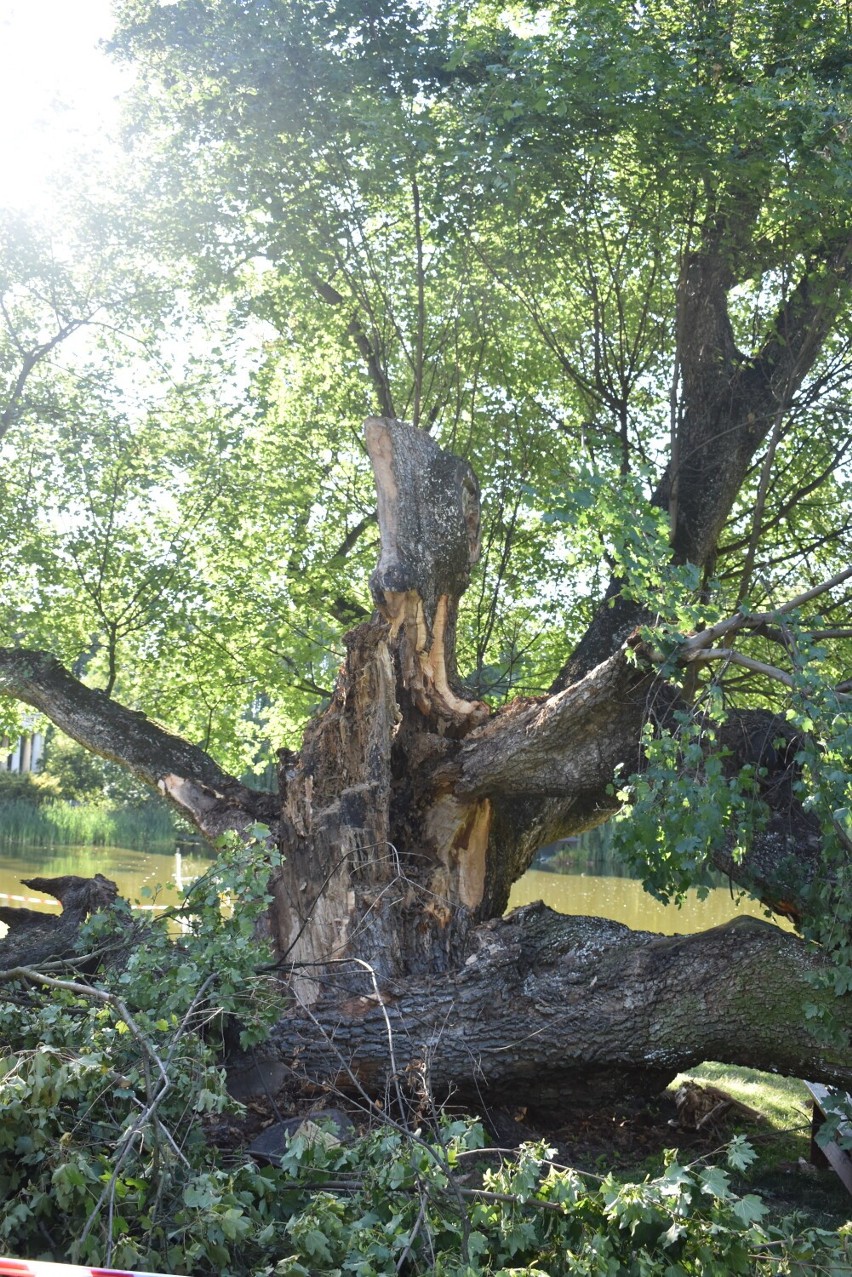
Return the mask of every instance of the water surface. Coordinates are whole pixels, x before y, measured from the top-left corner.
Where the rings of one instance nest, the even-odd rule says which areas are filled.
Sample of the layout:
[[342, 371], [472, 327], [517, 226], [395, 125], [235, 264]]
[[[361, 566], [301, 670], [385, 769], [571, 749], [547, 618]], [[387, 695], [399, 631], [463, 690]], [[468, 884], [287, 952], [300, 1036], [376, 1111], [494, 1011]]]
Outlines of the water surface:
[[[145, 908], [162, 907], [179, 902], [179, 889], [204, 872], [210, 863], [211, 857], [203, 855], [200, 848], [187, 855], [177, 852], [168, 854], [109, 847], [61, 847], [39, 848], [0, 844], [0, 904], [58, 913], [60, 905], [50, 897], [22, 885], [22, 879], [71, 875], [90, 877], [100, 873], [116, 882], [122, 897]], [[0, 923], [0, 934], [5, 934], [5, 924]], [[154, 895], [142, 895], [145, 888]]]
[[511, 908], [541, 900], [558, 912], [566, 914], [600, 916], [620, 921], [633, 929], [642, 929], [666, 934], [693, 933], [719, 925], [743, 914], [763, 918], [768, 915], [758, 902], [746, 899], [739, 900], [728, 886], [710, 888], [706, 899], [699, 900], [697, 890], [690, 891], [682, 907], [662, 904], [644, 891], [640, 882], [632, 878], [591, 873], [575, 869], [564, 872], [549, 872], [531, 868], [513, 887], [509, 902]]
[[[584, 857], [557, 873], [532, 868], [515, 884], [510, 899], [510, 908], [541, 900], [560, 913], [612, 918], [634, 928], [669, 934], [694, 932], [716, 926], [744, 913], [765, 918], [765, 911], [754, 901], [738, 900], [728, 887], [712, 887], [707, 899], [699, 901], [697, 891], [691, 891], [683, 907], [665, 906], [646, 893], [637, 879], [624, 876], [625, 869], [606, 860]], [[178, 889], [204, 872], [212, 860], [199, 847], [190, 854], [164, 854], [110, 847], [87, 848], [56, 847], [43, 849], [0, 845], [0, 905], [17, 905], [53, 912], [58, 911], [58, 902], [21, 885], [21, 879], [75, 874], [87, 878], [99, 872], [116, 882], [122, 897], [145, 908], [161, 907], [178, 902]], [[143, 897], [145, 887], [156, 895]], [[0, 935], [6, 928], [0, 923]]]

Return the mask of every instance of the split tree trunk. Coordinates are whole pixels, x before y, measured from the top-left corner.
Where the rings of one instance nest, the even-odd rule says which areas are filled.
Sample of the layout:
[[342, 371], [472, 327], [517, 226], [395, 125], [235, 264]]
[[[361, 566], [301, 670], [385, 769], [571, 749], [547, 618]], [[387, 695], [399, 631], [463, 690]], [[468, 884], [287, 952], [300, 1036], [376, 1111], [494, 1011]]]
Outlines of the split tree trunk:
[[[273, 877], [269, 926], [291, 1007], [276, 1035], [278, 1057], [323, 1083], [346, 1069], [378, 1089], [404, 1077], [416, 1088], [424, 1069], [431, 1085], [535, 1104], [627, 1087], [655, 1089], [682, 1068], [709, 1056], [849, 1085], [847, 1062], [816, 1042], [803, 1008], [818, 999], [810, 979], [821, 963], [819, 952], [769, 926], [747, 924], [684, 940], [664, 940], [596, 920], [557, 920], [533, 909], [501, 923], [510, 888], [543, 842], [599, 823], [616, 765], [633, 766], [649, 697], [667, 694], [650, 661], [628, 659], [635, 636], [617, 642], [604, 616], [600, 661], [586, 668], [547, 697], [518, 700], [497, 714], [465, 693], [455, 670], [455, 614], [479, 546], [478, 485], [468, 465], [442, 451], [427, 434], [394, 420], [370, 419], [366, 439], [376, 478], [382, 552], [371, 582], [377, 612], [347, 636], [347, 655], [329, 708], [309, 726], [300, 755], [282, 755], [279, 800], [250, 791], [199, 750], [76, 681], [47, 654], [0, 650], [0, 679], [7, 692], [41, 709], [74, 738], [154, 784], [208, 836], [266, 821], [284, 856]], [[813, 828], [784, 819], [785, 838], [764, 837], [766, 899], [777, 889], [772, 873], [792, 850], [816, 864]], [[849, 999], [834, 1008], [850, 1027]]]
[[709, 1057], [850, 1083], [846, 1054], [820, 1045], [803, 1007], [817, 997], [810, 979], [822, 964], [818, 952], [768, 924], [746, 922], [687, 940], [649, 936], [601, 920], [563, 919], [533, 908], [500, 923], [510, 888], [542, 841], [595, 824], [615, 766], [633, 758], [651, 687], [661, 696], [654, 672], [620, 648], [578, 681], [550, 697], [516, 702], [495, 715], [463, 693], [453, 663], [455, 615], [479, 538], [475, 479], [426, 436], [396, 421], [372, 420], [366, 431], [378, 489], [382, 554], [372, 585], [379, 615], [347, 636], [347, 656], [330, 709], [310, 727], [301, 756], [285, 761], [279, 841], [285, 864], [276, 872], [271, 926], [296, 1005], [275, 1034], [277, 1057], [313, 1084], [362, 1085], [369, 1092], [426, 1085], [439, 1091], [547, 1106], [594, 1102], [605, 1094], [658, 1090], [680, 1070]]

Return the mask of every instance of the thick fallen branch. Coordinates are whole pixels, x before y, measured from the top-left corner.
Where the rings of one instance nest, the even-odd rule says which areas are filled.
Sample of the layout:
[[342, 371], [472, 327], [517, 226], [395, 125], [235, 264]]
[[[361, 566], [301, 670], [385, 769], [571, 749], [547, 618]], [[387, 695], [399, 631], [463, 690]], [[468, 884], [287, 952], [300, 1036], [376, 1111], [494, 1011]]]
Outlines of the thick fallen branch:
[[[652, 680], [649, 671], [671, 659], [640, 641], [636, 630], [617, 650], [578, 681], [548, 697], [531, 703], [518, 701], [469, 736], [461, 755], [461, 775], [456, 787], [459, 793], [501, 793], [579, 798], [585, 793], [605, 791], [617, 765], [627, 763], [626, 749], [635, 750]], [[715, 647], [717, 640], [743, 630], [757, 631], [852, 578], [852, 567], [768, 611], [751, 614], [739, 612], [685, 639], [675, 657], [681, 666], [720, 660], [751, 670], [793, 689], [796, 684], [790, 672], [725, 647]], [[660, 716], [659, 702], [654, 711]]]
[[604, 795], [618, 763], [623, 762], [627, 747], [636, 758], [636, 742], [646, 706], [649, 675], [630, 664], [623, 648], [565, 690], [538, 701], [518, 700], [468, 736], [459, 756], [460, 772], [455, 791], [461, 794], [520, 794], [581, 800], [586, 794]]
[[[633, 1092], [647, 1094], [663, 1088], [678, 1072], [710, 1059], [814, 1078], [848, 1088], [852, 1080], [848, 1045], [825, 1046], [805, 1008], [823, 1003], [839, 1016], [847, 1037], [852, 1027], [852, 998], [839, 1001], [811, 983], [824, 964], [819, 950], [765, 922], [746, 917], [698, 935], [662, 937], [603, 919], [562, 916], [537, 903], [477, 929], [470, 954], [462, 970], [438, 979], [411, 978], [383, 984], [379, 998], [368, 975], [361, 994], [330, 998], [280, 1021], [272, 1037], [277, 1055], [312, 1085], [350, 1087], [354, 1078], [373, 1095], [400, 1083], [415, 1091], [425, 1083], [439, 1095], [453, 1092], [472, 1104], [510, 1103], [550, 1108], [590, 1107]], [[388, 1045], [388, 1024], [394, 1040], [393, 1064]]]

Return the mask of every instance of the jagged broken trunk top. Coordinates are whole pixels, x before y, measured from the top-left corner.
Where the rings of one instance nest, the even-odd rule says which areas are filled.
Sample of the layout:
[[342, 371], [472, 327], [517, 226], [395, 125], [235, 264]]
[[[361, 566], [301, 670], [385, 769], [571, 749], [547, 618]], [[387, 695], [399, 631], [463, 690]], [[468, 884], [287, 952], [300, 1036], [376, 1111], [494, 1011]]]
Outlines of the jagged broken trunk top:
[[377, 486], [381, 555], [370, 583], [378, 612], [346, 637], [347, 655], [329, 708], [309, 727], [299, 759], [282, 759], [280, 844], [285, 860], [275, 879], [272, 920], [277, 948], [307, 972], [315, 962], [318, 979], [325, 964], [356, 958], [369, 962], [379, 976], [445, 971], [461, 958], [469, 926], [505, 906], [506, 883], [490, 882], [486, 855], [492, 812], [487, 797], [455, 797], [453, 761], [465, 736], [489, 717], [488, 707], [464, 694], [455, 669], [455, 632], [458, 603], [479, 553], [479, 488], [470, 466], [442, 450], [427, 434], [401, 422], [373, 417], [366, 422], [366, 440]]

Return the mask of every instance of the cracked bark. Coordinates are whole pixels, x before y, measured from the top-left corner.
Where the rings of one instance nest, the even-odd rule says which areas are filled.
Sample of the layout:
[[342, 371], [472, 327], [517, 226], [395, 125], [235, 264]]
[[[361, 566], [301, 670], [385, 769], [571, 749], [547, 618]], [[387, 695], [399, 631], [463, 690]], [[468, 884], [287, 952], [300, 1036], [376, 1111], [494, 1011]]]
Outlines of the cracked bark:
[[[847, 1088], [852, 1082], [848, 1047], [827, 1047], [800, 1009], [816, 993], [809, 978], [821, 968], [821, 954], [797, 938], [769, 924], [745, 917], [698, 935], [669, 937], [637, 931], [604, 919], [561, 916], [536, 903], [476, 929], [465, 966], [441, 980], [419, 977], [383, 982], [379, 996], [364, 972], [338, 996], [326, 996], [309, 1011], [297, 1008], [275, 1030], [270, 1046], [291, 1075], [313, 1085], [391, 1094], [394, 1081], [416, 1097], [423, 1081], [440, 1097], [454, 1091], [454, 1100], [480, 1109], [491, 1104], [525, 1104], [540, 1110], [581, 1109], [663, 1089], [677, 1073], [708, 1059], [816, 1078]], [[847, 998], [838, 1009], [846, 1035], [852, 1028], [852, 1006]], [[837, 1000], [824, 992], [815, 996], [838, 1011]], [[388, 1029], [394, 1042], [393, 1062], [388, 1051]]]

